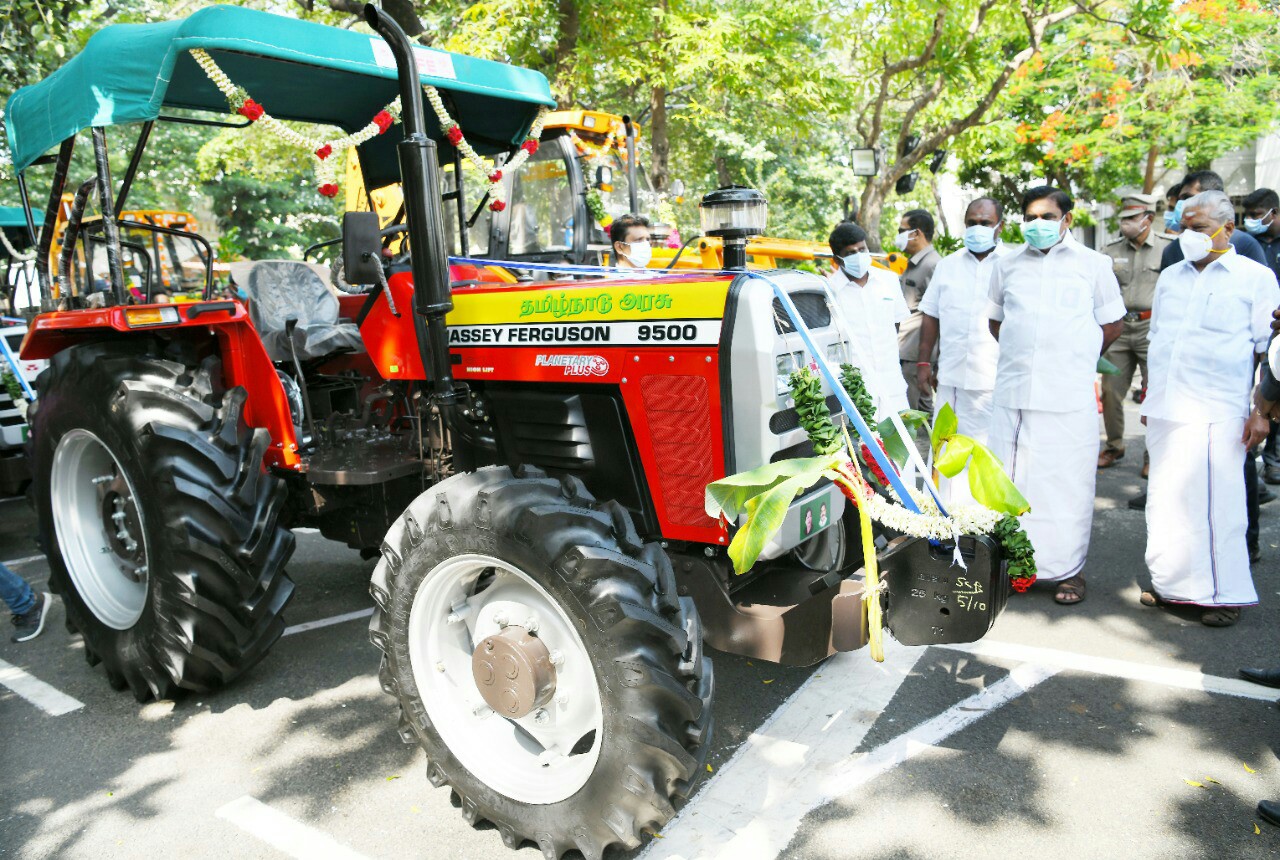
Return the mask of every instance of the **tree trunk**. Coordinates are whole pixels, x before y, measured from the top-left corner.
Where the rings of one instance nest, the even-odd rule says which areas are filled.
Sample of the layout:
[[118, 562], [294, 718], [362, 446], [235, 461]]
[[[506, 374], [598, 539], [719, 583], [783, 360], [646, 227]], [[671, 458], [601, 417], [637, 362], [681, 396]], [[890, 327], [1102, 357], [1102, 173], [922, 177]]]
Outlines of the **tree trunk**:
[[1149, 194], [1153, 193], [1155, 185], [1155, 175], [1156, 167], [1160, 150], [1158, 144], [1152, 144], [1148, 152], [1143, 184], [1143, 194]]
[[724, 156], [716, 156], [715, 161], [718, 182], [721, 187], [732, 184], [732, 177], [730, 173]]
[[558, 0], [558, 16], [560, 20], [560, 28], [553, 55], [554, 81], [559, 92], [558, 99], [562, 108], [569, 107], [576, 100], [571, 88], [567, 84], [566, 79], [569, 62], [575, 53], [580, 30], [579, 8], [576, 0]]
[[649, 134], [651, 154], [650, 179], [655, 191], [665, 192], [669, 184], [669, 156], [670, 146], [667, 123], [666, 104], [667, 92], [665, 86], [654, 86], [651, 91], [650, 108], [651, 116]]
[[887, 193], [887, 180], [872, 178], [863, 193], [857, 221], [866, 231], [868, 248], [873, 252], [878, 252], [882, 250], [880, 242], [880, 226], [885, 198]]
[[931, 173], [930, 182], [933, 197], [935, 202], [937, 218], [937, 223], [940, 228], [940, 233], [946, 235], [952, 235], [946, 219], [943, 204], [938, 185], [937, 176]]

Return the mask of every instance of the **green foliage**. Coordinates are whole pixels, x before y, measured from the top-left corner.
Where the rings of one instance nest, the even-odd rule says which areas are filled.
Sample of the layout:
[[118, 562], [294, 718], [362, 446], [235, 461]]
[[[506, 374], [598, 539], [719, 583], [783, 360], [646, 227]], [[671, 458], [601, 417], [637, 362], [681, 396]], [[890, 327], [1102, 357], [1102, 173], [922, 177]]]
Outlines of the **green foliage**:
[[869, 428], [874, 424], [876, 411], [873, 398], [868, 389], [859, 369], [848, 363], [842, 363], [841, 368], [841, 382], [855, 407]]
[[[910, 439], [904, 440], [898, 432], [891, 419], [884, 419], [876, 429], [882, 441], [882, 446], [886, 453], [901, 469], [909, 459], [908, 445], [914, 444]], [[919, 428], [927, 425], [929, 416], [923, 412], [915, 410], [906, 410], [901, 413], [899, 417], [908, 433], [913, 439]]]
[[1007, 574], [1011, 580], [1034, 580], [1037, 574], [1037, 567], [1034, 554], [1034, 549], [1027, 534], [1022, 528], [1017, 517], [1006, 513], [994, 528], [993, 535], [1000, 543], [1007, 566]]
[[708, 485], [705, 495], [707, 515], [717, 518], [723, 517], [733, 523], [745, 514], [746, 519], [730, 543], [728, 553], [737, 573], [745, 573], [754, 565], [764, 547], [781, 526], [791, 503], [795, 497], [824, 477], [834, 477], [833, 469], [843, 460], [839, 453], [824, 456], [784, 460], [747, 472], [732, 475]]
[[841, 434], [832, 421], [819, 376], [807, 367], [791, 373], [789, 383], [800, 425], [806, 430], [816, 454], [825, 456], [843, 448]]
[[991, 510], [1017, 516], [1030, 510], [1029, 503], [1005, 473], [1002, 465], [990, 450], [973, 438], [957, 432], [958, 422], [950, 404], [943, 403], [930, 436], [934, 454], [934, 468], [947, 478], [953, 478], [967, 467], [970, 491], [975, 500]]
[[[272, 181], [264, 181], [244, 176], [228, 174], [206, 185], [223, 230], [235, 231], [233, 240], [243, 255], [251, 259], [285, 256], [300, 258], [304, 248], [315, 242], [335, 237], [336, 214], [331, 207], [327, 212], [318, 210], [313, 182], [310, 176]], [[324, 200], [324, 206], [332, 207], [331, 201]]]
[[19, 381], [16, 377], [8, 368], [0, 369], [0, 382], [14, 403], [17, 403], [23, 399], [25, 395], [21, 385]]

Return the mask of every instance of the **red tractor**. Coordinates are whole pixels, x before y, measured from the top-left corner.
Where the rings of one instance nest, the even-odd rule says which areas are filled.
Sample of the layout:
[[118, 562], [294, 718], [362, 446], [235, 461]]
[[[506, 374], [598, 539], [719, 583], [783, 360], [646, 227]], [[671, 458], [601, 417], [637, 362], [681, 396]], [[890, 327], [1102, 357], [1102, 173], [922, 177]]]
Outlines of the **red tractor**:
[[[796, 272], [773, 275], [801, 322], [759, 278], [740, 271], [490, 284], [473, 265], [448, 261], [474, 210], [503, 195], [500, 176], [482, 193], [464, 183], [463, 149], [507, 165], [532, 148], [540, 112], [555, 104], [541, 74], [413, 45], [374, 5], [367, 6], [373, 36], [231, 7], [208, 7], [179, 22], [104, 28], [58, 73], [13, 95], [5, 113], [32, 240], [38, 242], [42, 312], [31, 321], [22, 357], [51, 360], [31, 410], [33, 489], [52, 580], [91, 663], [140, 700], [220, 687], [255, 665], [281, 634], [294, 583], [285, 570], [300, 526], [381, 558], [371, 581], [381, 686], [401, 703], [400, 737], [426, 751], [430, 783], [453, 788], [469, 821], [492, 820], [509, 846], [531, 839], [551, 858], [575, 848], [591, 859], [663, 826], [703, 770], [712, 724], [712, 666], [703, 646], [800, 666], [867, 642], [857, 516], [829, 483], [802, 494], [752, 570], [735, 575], [725, 550], [737, 527], [706, 515], [703, 491], [717, 478], [811, 451], [779, 372], [798, 353], [839, 350], [843, 339], [815, 280]], [[301, 120], [337, 127], [355, 144], [369, 188], [401, 181], [406, 199], [401, 222], [381, 231], [370, 213], [350, 213], [344, 223], [344, 271], [337, 294], [304, 263], [262, 263], [236, 276], [240, 299], [215, 297], [187, 304], [155, 304], [124, 289], [120, 217], [155, 121], [225, 123], [228, 93], [252, 121]], [[880, 534], [886, 625], [904, 642], [947, 642], [981, 638], [1005, 603], [998, 547], [985, 538], [962, 540], [968, 577], [989, 596], [962, 613], [952, 599], [954, 546]], [[48, 251], [77, 136], [88, 128], [96, 169], [76, 190], [59, 270], [49, 272]], [[109, 171], [107, 126], [134, 124], [138, 141], [118, 186]], [[37, 230], [27, 186], [32, 166], [53, 166], [43, 229]], [[72, 277], [71, 253], [106, 255], [104, 283]], [[377, 110], [398, 97], [402, 133], [376, 133], [394, 125]], [[101, 217], [83, 219], [90, 198]]]

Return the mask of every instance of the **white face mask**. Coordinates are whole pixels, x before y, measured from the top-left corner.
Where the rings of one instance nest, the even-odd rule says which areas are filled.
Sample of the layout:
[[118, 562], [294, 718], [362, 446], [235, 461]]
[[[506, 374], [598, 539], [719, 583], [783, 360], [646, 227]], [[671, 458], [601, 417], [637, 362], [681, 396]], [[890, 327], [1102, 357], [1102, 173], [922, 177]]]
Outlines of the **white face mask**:
[[906, 251], [908, 245], [912, 234], [916, 232], [913, 228], [899, 233], [895, 238], [894, 245], [900, 251]]
[[871, 254], [867, 251], [863, 251], [849, 254], [842, 259], [842, 267], [845, 273], [850, 277], [856, 279], [863, 277], [868, 273], [871, 265]]
[[1219, 228], [1212, 236], [1189, 229], [1179, 234], [1178, 240], [1185, 259], [1194, 263], [1202, 260], [1210, 254], [1213, 246], [1213, 237], [1223, 228]]
[[635, 267], [645, 268], [652, 259], [652, 247], [648, 241], [642, 240], [637, 242], [627, 243], [619, 243], [627, 246], [626, 256]]

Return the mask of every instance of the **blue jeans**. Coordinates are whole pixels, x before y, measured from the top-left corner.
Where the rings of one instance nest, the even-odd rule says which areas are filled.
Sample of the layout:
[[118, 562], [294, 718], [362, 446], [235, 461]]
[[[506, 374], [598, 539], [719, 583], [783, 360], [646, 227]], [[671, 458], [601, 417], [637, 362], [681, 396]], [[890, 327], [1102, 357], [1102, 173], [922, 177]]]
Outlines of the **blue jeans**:
[[31, 610], [36, 602], [35, 594], [27, 582], [0, 563], [0, 597], [8, 606], [13, 615], [22, 615]]

